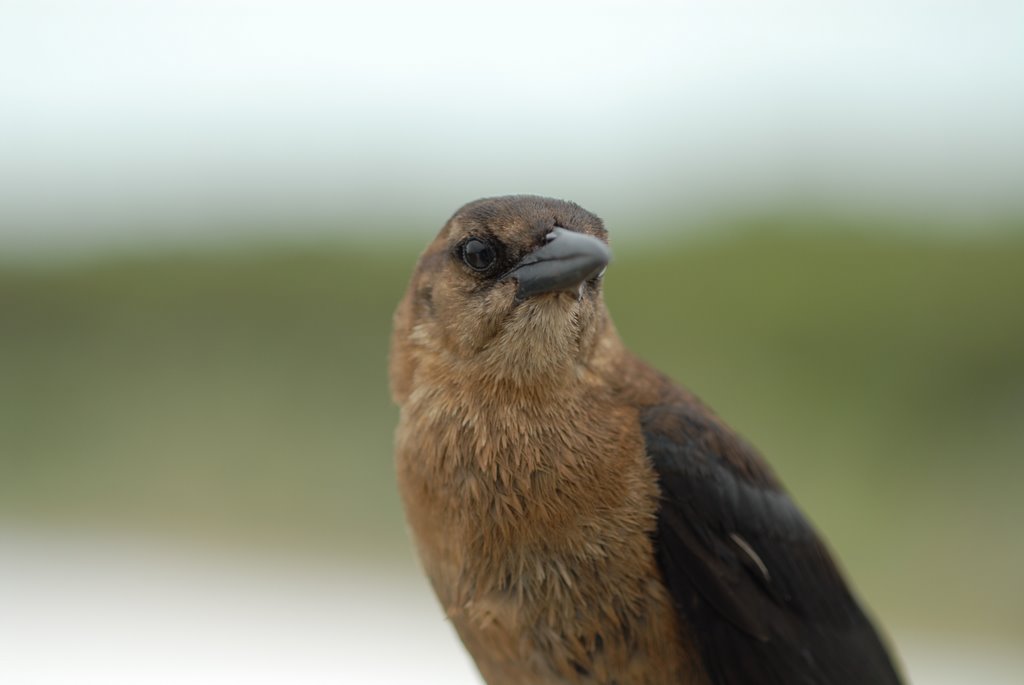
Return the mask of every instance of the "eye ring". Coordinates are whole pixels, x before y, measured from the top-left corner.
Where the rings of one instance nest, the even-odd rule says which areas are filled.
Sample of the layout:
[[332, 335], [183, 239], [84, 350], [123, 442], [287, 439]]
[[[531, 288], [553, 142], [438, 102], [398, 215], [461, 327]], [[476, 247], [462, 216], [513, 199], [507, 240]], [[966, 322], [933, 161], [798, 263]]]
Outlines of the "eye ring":
[[469, 238], [462, 246], [460, 251], [463, 262], [473, 270], [479, 272], [483, 272], [488, 270], [494, 265], [497, 260], [497, 252], [493, 246], [487, 241], [476, 238]]

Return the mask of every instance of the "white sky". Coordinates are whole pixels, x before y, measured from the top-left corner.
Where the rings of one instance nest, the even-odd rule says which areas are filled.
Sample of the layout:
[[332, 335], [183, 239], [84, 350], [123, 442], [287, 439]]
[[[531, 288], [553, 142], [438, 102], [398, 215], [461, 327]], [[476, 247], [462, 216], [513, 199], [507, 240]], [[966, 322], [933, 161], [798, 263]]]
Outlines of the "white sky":
[[227, 223], [293, 224], [372, 211], [385, 224], [421, 233], [408, 217], [436, 216], [438, 224], [462, 202], [487, 194], [530, 192], [568, 197], [619, 223], [639, 211], [693, 217], [713, 212], [807, 204], [872, 211], [910, 210], [942, 215], [1003, 214], [1024, 208], [1024, 3], [997, 0], [832, 2], [747, 0], [688, 2], [379, 2], [360, 4], [303, 0], [102, 0], [8, 2], [0, 10], [0, 247], [107, 238], [138, 240], [153, 232], [199, 233]]

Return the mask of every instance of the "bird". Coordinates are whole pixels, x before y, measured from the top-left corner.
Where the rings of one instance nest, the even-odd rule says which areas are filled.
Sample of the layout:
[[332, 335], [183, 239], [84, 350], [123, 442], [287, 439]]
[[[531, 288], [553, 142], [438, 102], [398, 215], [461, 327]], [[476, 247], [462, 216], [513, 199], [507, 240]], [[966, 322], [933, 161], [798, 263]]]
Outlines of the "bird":
[[620, 339], [603, 299], [603, 275], [612, 257], [603, 220], [573, 202], [531, 195], [515, 195], [474, 200], [455, 212], [420, 256], [393, 320], [389, 366], [390, 390], [400, 414], [395, 436], [395, 472], [407, 522], [423, 569], [445, 613], [488, 685], [897, 685], [902, 681], [886, 643], [857, 599], [825, 543], [758, 452], [688, 390], [631, 354]]

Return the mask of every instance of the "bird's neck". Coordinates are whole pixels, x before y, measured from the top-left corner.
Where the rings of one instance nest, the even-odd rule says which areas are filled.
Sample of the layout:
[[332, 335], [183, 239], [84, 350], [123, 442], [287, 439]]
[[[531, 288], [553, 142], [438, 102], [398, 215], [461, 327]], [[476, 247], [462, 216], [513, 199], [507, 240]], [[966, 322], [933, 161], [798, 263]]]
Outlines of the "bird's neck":
[[608, 385], [615, 369], [628, 354], [609, 321], [599, 334], [584, 339], [574, 331], [541, 328], [530, 331], [509, 331], [483, 349], [470, 356], [431, 351], [418, 357], [411, 386], [415, 390], [404, 404], [418, 404], [417, 399], [443, 397], [445, 403], [455, 409], [462, 408], [475, 411], [483, 407], [496, 416], [512, 413], [547, 415], [551, 408], [584, 400]]
[[[622, 383], [611, 379], [624, 377], [623, 368], [631, 362], [613, 327], [609, 325], [583, 361], [550, 354], [542, 361], [523, 365], [518, 374], [499, 376], [488, 371], [487, 360], [447, 360], [435, 354], [417, 365], [415, 382], [402, 407], [402, 436], [408, 436], [409, 445], [398, 445], [400, 451], [419, 453], [412, 462], [413, 467], [452, 475], [451, 482], [462, 482], [468, 473], [487, 481], [502, 472], [526, 479], [537, 470], [563, 469], [565, 477], [584, 464], [573, 462], [574, 456], [593, 452], [593, 444], [604, 438], [593, 431], [616, 431], [615, 421], [635, 421], [635, 417], [618, 416], [630, 408], [622, 403]], [[429, 446], [414, 444], [417, 435], [432, 435], [435, 439]], [[605, 423], [585, 425], [585, 417], [608, 417]]]

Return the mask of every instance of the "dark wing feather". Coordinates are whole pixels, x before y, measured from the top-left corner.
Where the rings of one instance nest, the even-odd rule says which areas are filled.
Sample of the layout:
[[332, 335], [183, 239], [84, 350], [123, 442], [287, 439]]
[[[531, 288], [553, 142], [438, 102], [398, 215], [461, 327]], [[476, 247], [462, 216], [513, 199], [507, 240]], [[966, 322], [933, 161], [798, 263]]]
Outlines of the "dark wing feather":
[[658, 474], [662, 493], [656, 542], [659, 565], [684, 623], [691, 628], [714, 685], [899, 685], [900, 679], [880, 638], [850, 592], [842, 576], [816, 532], [756, 454], [724, 426], [695, 406], [663, 405], [647, 409], [641, 417], [648, 453]]

